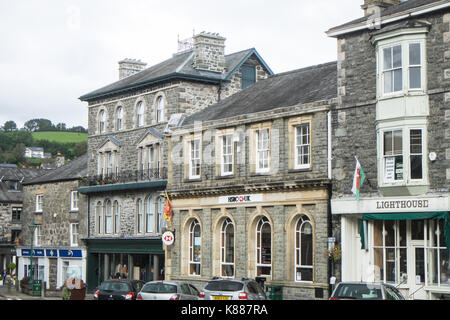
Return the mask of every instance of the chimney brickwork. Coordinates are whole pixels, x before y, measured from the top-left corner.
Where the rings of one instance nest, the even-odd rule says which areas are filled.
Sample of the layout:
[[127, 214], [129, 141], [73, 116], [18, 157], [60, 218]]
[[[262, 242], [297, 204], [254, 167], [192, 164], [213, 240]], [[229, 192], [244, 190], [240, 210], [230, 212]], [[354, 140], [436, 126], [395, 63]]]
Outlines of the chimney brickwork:
[[225, 71], [226, 66], [225, 57], [225, 38], [220, 36], [216, 33], [209, 33], [203, 32], [193, 37], [194, 58], [193, 67], [198, 70], [203, 70], [221, 73]]
[[401, 3], [403, 1], [399, 0], [364, 0], [364, 4], [361, 7], [364, 11], [365, 16], [374, 14], [374, 13], [382, 11], [388, 7], [392, 6], [393, 5], [397, 5]]
[[147, 64], [139, 60], [131, 59], [125, 59], [118, 62], [119, 66], [119, 80], [132, 75], [139, 72], [143, 70]]

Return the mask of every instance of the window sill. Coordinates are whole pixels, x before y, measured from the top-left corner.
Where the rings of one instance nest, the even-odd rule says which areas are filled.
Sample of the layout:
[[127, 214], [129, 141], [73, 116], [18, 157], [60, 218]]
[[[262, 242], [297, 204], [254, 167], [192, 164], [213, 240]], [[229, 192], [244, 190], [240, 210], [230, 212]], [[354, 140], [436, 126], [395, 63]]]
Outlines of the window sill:
[[186, 183], [193, 182], [200, 182], [203, 180], [200, 178], [186, 178], [182, 181]]
[[293, 173], [304, 172], [308, 172], [312, 171], [312, 168], [310, 167], [306, 168], [300, 168], [296, 169], [294, 168], [288, 169], [288, 173]]
[[234, 174], [229, 174], [231, 175], [221, 175], [214, 177], [218, 180], [232, 179], [236, 177], [235, 176]]
[[377, 97], [378, 101], [382, 101], [386, 100], [402, 98], [416, 96], [423, 96], [427, 95], [427, 92], [422, 89], [418, 90], [404, 91], [396, 93], [382, 95]]

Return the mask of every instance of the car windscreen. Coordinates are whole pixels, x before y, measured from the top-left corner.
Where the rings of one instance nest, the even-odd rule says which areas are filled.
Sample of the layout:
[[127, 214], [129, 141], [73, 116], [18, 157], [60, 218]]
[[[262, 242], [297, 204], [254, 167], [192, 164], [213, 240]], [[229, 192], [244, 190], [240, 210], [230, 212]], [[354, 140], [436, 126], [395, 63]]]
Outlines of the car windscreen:
[[116, 291], [129, 291], [130, 288], [128, 284], [127, 283], [119, 282], [103, 282], [100, 287], [101, 290]]
[[380, 286], [371, 284], [340, 284], [337, 288], [335, 293], [333, 296], [334, 298], [349, 299], [382, 299], [382, 294]]
[[213, 291], [239, 291], [243, 289], [244, 284], [240, 282], [230, 281], [210, 281], [205, 287], [206, 290]]
[[177, 286], [172, 284], [160, 283], [148, 283], [142, 288], [141, 292], [148, 293], [177, 293]]

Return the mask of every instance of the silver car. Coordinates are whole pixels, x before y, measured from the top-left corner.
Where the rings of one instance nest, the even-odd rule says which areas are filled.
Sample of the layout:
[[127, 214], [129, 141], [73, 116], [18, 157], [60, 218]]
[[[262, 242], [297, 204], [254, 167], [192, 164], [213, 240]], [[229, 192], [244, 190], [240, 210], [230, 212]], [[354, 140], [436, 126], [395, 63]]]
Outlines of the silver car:
[[232, 279], [222, 279], [214, 279], [209, 281], [200, 293], [200, 300], [266, 300], [267, 298], [262, 287], [255, 280], [247, 279], [238, 280]]
[[191, 284], [186, 282], [172, 281], [153, 281], [145, 284], [140, 291], [137, 296], [137, 300], [198, 300], [199, 295], [199, 291], [195, 286]]
[[330, 300], [346, 300], [350, 299], [357, 300], [406, 300], [397, 288], [391, 285], [384, 283], [360, 282], [342, 282], [337, 285], [330, 298]]

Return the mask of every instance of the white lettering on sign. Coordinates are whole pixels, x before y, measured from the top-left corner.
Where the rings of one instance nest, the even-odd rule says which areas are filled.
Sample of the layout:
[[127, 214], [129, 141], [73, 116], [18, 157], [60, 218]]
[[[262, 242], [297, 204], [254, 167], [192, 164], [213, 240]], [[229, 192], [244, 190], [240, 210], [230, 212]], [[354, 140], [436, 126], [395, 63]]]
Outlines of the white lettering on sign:
[[253, 195], [239, 195], [225, 196], [219, 197], [219, 204], [241, 203], [258, 202], [262, 202], [262, 194], [255, 194]]
[[162, 236], [162, 240], [165, 245], [169, 246], [173, 244], [175, 239], [174, 236], [173, 232], [169, 231], [166, 231]]

